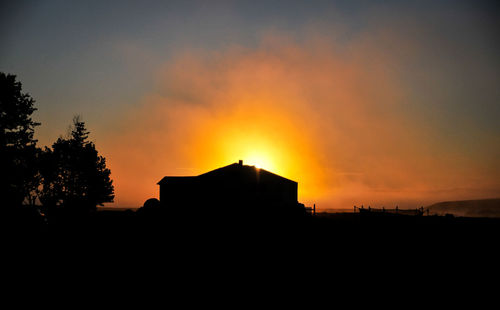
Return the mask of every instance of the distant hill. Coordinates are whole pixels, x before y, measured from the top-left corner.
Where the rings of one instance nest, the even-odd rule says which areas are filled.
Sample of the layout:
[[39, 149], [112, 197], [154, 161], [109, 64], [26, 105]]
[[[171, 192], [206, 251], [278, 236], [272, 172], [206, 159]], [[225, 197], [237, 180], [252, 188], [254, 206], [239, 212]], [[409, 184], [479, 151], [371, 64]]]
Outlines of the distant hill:
[[454, 214], [455, 216], [478, 217], [496, 217], [500, 218], [500, 198], [495, 199], [470, 200], [458, 201], [453, 201], [441, 202], [428, 206], [429, 210], [431, 214], [435, 214], [442, 215], [447, 213]]

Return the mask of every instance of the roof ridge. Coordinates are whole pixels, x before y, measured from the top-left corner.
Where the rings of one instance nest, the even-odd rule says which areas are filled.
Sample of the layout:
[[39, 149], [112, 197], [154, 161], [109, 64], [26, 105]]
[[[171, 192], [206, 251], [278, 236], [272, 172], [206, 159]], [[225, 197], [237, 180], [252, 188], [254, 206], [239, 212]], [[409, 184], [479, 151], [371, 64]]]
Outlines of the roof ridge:
[[270, 175], [280, 178], [287, 181], [297, 183], [297, 182], [277, 174], [261, 168], [258, 168], [254, 165], [244, 165], [241, 163], [236, 162], [225, 166], [221, 167], [215, 169], [195, 176], [166, 176], [161, 179], [157, 184], [159, 184], [164, 181], [168, 178], [193, 178], [206, 177], [212, 175], [216, 175], [226, 169], [230, 168], [239, 167], [247, 169], [254, 169], [262, 173], [263, 172]]

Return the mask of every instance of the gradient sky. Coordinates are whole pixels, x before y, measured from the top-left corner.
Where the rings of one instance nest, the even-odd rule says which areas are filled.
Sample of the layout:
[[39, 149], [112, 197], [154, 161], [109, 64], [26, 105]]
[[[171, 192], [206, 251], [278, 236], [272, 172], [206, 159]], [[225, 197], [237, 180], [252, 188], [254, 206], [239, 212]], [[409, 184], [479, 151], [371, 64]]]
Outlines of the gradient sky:
[[16, 74], [24, 87], [36, 100], [36, 120], [42, 123], [36, 134], [41, 146], [49, 145], [66, 132], [74, 114], [80, 114], [90, 130], [98, 149], [108, 160], [116, 190], [115, 206], [140, 206], [147, 198], [159, 196], [156, 182], [166, 175], [196, 175], [241, 159], [299, 181], [299, 200], [323, 208], [347, 208], [358, 205], [414, 207], [439, 201], [500, 197], [500, 7], [497, 1], [79, 1], [12, 1], [0, 5], [0, 71]]

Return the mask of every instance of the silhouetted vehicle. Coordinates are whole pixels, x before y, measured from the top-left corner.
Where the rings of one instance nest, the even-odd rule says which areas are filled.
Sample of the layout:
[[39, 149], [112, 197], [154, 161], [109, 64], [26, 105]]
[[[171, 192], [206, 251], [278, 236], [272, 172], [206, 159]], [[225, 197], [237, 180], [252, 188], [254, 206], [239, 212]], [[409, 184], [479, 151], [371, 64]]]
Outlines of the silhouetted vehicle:
[[159, 200], [155, 198], [151, 198], [147, 200], [146, 201], [143, 206], [136, 211], [136, 213], [140, 216], [150, 216], [156, 215], [164, 210], [164, 208], [162, 208]]

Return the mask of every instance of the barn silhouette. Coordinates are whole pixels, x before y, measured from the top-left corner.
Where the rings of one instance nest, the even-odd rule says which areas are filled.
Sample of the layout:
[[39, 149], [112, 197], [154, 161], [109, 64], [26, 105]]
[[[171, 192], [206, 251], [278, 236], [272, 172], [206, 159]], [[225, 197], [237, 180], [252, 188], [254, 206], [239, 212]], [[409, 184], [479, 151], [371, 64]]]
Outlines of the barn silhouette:
[[160, 204], [165, 208], [185, 213], [228, 215], [236, 213], [257, 214], [270, 214], [277, 213], [294, 214], [306, 212], [304, 206], [297, 201], [298, 183], [263, 169], [248, 165], [244, 165], [242, 159], [238, 162], [197, 176], [166, 176], [157, 183], [160, 187]]

